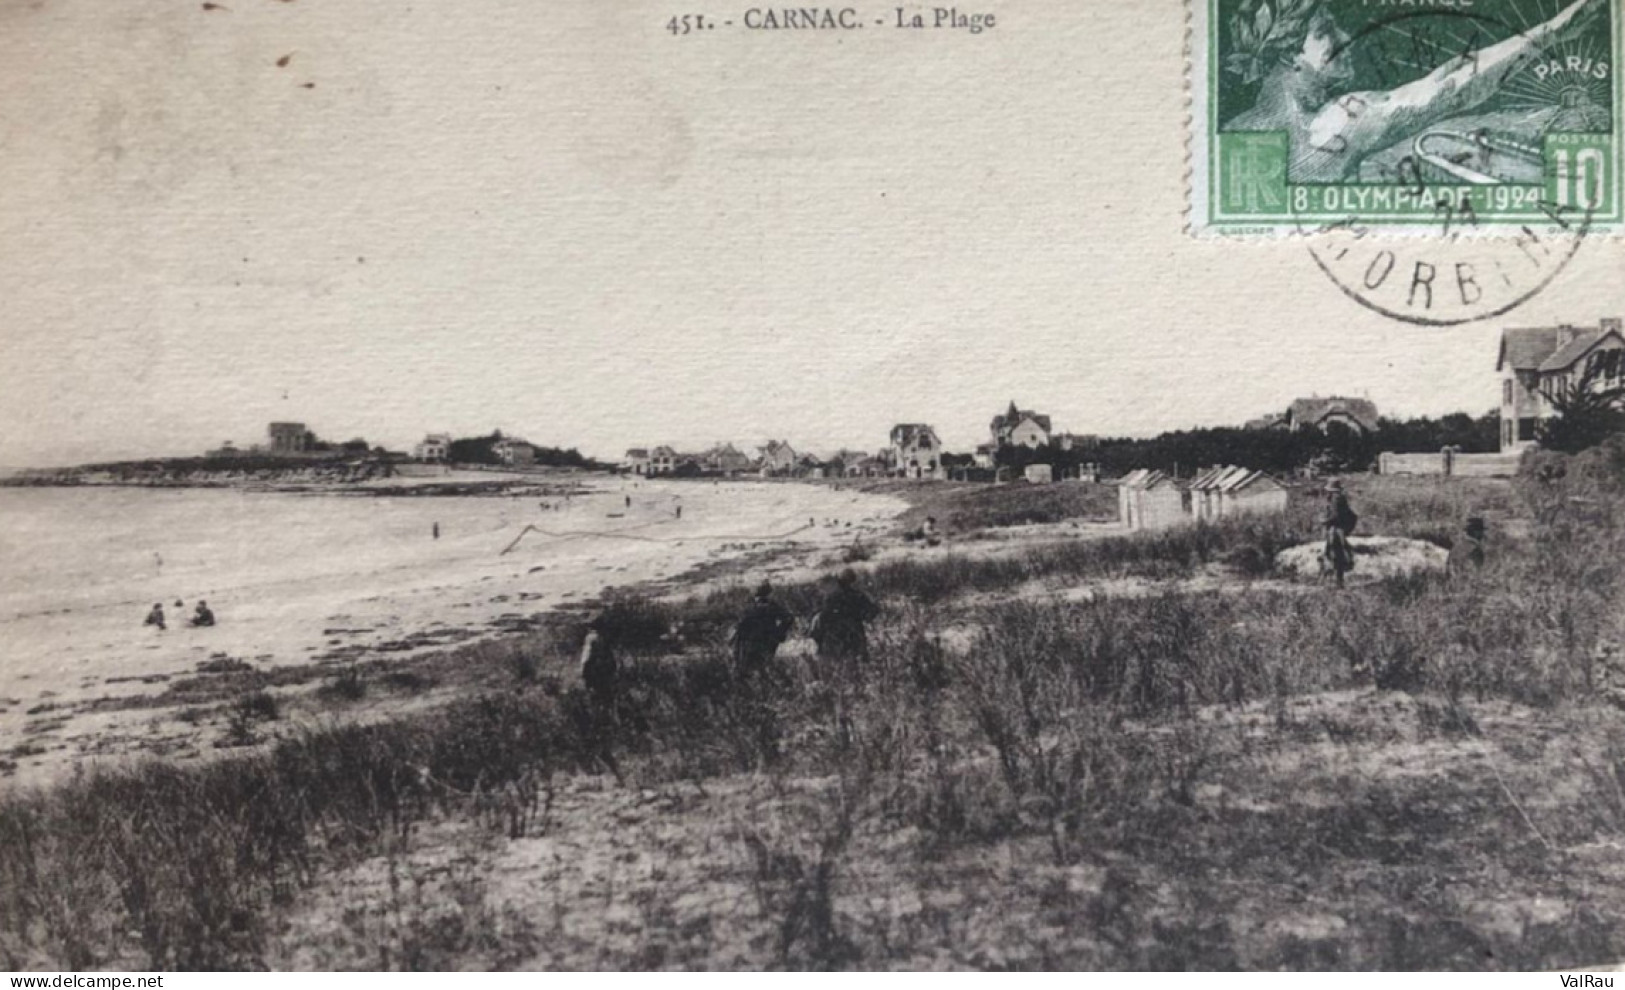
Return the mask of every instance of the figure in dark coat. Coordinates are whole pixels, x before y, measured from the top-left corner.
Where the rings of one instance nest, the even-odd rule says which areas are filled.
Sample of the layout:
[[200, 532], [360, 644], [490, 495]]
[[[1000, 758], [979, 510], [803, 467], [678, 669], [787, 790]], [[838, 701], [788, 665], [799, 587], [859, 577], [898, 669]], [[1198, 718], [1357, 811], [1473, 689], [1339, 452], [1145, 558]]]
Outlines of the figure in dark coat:
[[836, 587], [825, 599], [815, 619], [814, 637], [819, 658], [847, 661], [863, 661], [868, 659], [867, 624], [879, 614], [879, 607], [871, 598], [858, 588], [855, 572], [849, 568], [841, 572]]
[[596, 703], [605, 707], [612, 707], [618, 683], [619, 666], [604, 616], [600, 613], [593, 616], [589, 622], [583, 643], [580, 661], [580, 673], [583, 684]]
[[1483, 567], [1485, 560], [1485, 545], [1487, 537], [1486, 523], [1482, 517], [1474, 516], [1467, 519], [1463, 537], [1451, 546], [1447, 563], [1449, 573], [1453, 575], [1462, 575]]
[[736, 671], [741, 675], [750, 676], [768, 669], [775, 659], [777, 650], [787, 637], [794, 625], [794, 617], [785, 607], [773, 600], [771, 584], [764, 581], [757, 589], [752, 600], [745, 608], [733, 631], [732, 638], [733, 655]]
[[161, 603], [155, 603], [149, 611], [144, 620], [144, 625], [151, 626], [155, 626], [161, 631], [166, 630], [166, 622], [164, 612]]
[[1338, 587], [1344, 586], [1344, 575], [1354, 567], [1354, 557], [1349, 538], [1359, 519], [1350, 506], [1341, 481], [1334, 479], [1326, 487], [1327, 498], [1323, 522], [1326, 534], [1324, 558], [1334, 576]]

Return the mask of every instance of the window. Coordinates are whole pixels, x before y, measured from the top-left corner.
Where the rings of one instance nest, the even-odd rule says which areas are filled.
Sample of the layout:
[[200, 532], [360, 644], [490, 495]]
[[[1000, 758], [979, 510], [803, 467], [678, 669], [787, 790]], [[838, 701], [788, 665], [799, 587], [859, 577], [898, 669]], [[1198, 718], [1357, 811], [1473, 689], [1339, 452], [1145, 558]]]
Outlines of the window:
[[1510, 378], [1503, 381], [1503, 404], [1510, 406], [1513, 402], [1513, 383]]

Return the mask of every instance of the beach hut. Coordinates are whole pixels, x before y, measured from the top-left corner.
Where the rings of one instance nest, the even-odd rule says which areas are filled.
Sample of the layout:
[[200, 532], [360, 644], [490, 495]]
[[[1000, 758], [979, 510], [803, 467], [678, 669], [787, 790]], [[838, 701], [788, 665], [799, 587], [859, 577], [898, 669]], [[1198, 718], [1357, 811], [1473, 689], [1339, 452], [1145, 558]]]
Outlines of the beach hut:
[[1286, 511], [1288, 494], [1286, 488], [1273, 478], [1263, 472], [1228, 465], [1211, 468], [1199, 474], [1189, 485], [1191, 515], [1200, 522], [1246, 514], [1280, 512]]
[[1048, 484], [1054, 481], [1051, 464], [1028, 464], [1024, 470], [1024, 477], [1027, 482], [1035, 484]]
[[1130, 473], [1118, 482], [1119, 494], [1120, 520], [1125, 527], [1131, 530], [1162, 529], [1187, 521], [1187, 493], [1182, 490], [1174, 479], [1160, 471], [1141, 469]]

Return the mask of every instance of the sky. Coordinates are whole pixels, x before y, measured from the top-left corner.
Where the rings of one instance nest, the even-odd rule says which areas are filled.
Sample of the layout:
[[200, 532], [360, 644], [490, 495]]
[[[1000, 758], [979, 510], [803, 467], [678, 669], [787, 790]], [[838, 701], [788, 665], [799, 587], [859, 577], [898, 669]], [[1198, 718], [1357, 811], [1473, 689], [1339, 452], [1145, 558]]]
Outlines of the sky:
[[999, 26], [988, 32], [716, 32], [677, 38], [662, 30], [673, 9], [644, 2], [480, 0], [217, 0], [0, 0], [0, 416], [0, 464], [15, 466], [196, 453], [225, 441], [261, 443], [268, 420], [301, 420], [322, 436], [407, 448], [427, 432], [503, 432], [612, 459], [631, 446], [790, 441], [799, 449], [880, 448], [893, 422], [931, 422], [951, 448], [970, 450], [1012, 398], [1071, 432], [1112, 436], [1245, 421], [1309, 394], [1367, 395], [1389, 416], [1484, 411], [1496, 404], [1495, 349], [1502, 326], [1595, 321], [1625, 312], [1625, 247], [1597, 238], [1549, 288], [1503, 321], [1423, 329], [1359, 308], [1322, 274], [1301, 245], [1197, 241], [1183, 233], [1186, 173], [1185, 18], [1180, 2], [998, 5]]

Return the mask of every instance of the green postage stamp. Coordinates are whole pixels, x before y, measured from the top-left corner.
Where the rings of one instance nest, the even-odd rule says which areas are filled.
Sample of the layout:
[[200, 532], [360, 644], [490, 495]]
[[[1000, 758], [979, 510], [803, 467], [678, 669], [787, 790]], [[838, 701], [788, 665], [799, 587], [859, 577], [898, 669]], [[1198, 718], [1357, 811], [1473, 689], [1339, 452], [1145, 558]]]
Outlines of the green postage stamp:
[[1558, 229], [1617, 234], [1622, 229], [1621, 161], [1620, 0], [1190, 0], [1193, 6], [1192, 64], [1193, 118], [1192, 226], [1195, 232], [1261, 235], [1321, 231], [1354, 224], [1377, 232], [1492, 233]]

